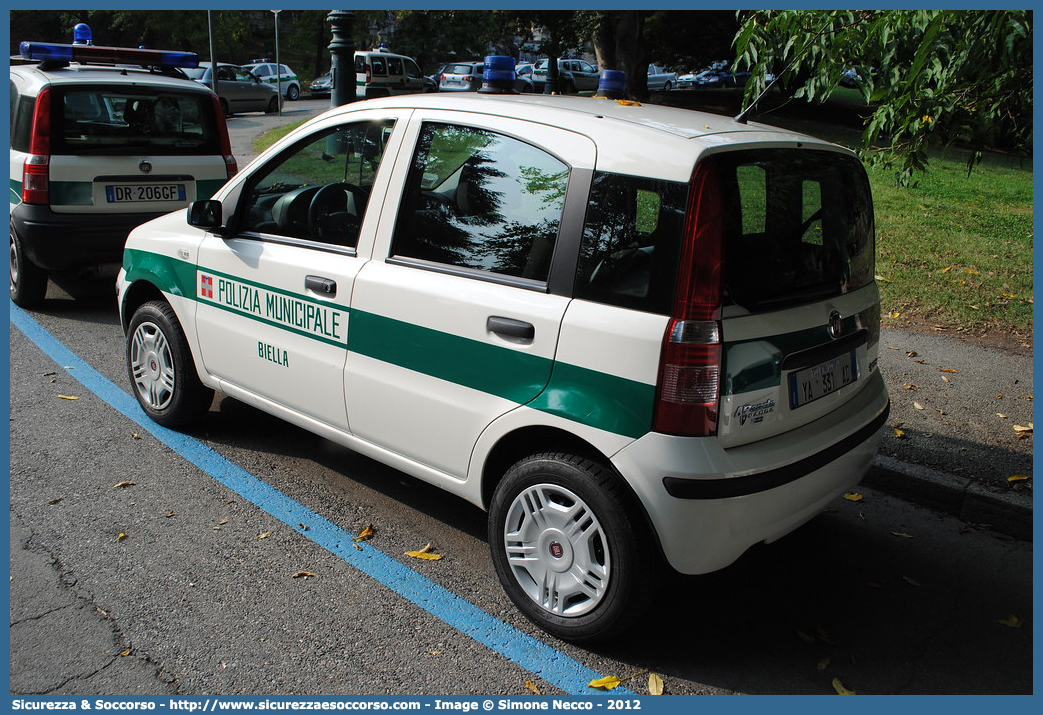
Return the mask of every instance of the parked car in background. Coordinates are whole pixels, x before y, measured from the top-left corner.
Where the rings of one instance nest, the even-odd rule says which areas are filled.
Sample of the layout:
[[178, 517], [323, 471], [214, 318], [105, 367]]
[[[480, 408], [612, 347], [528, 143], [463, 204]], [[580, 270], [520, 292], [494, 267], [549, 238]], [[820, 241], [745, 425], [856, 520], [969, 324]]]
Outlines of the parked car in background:
[[751, 72], [738, 72], [734, 74], [723, 67], [713, 66], [699, 71], [678, 76], [677, 88], [714, 88], [741, 87], [745, 85], [751, 76]]
[[356, 95], [358, 99], [363, 99], [404, 94], [431, 92], [437, 91], [437, 84], [423, 75], [415, 61], [409, 57], [392, 53], [386, 49], [381, 48], [368, 51], [356, 51], [354, 57], [356, 84]]
[[210, 90], [184, 78], [175, 67], [198, 62], [195, 53], [22, 42], [25, 64], [10, 67], [10, 299], [17, 305], [28, 308], [44, 300], [50, 274], [117, 266], [129, 231], [137, 225], [210, 196], [238, 171], [217, 97]]
[[516, 90], [523, 93], [530, 93], [535, 91], [535, 82], [533, 78], [534, 63], [521, 63], [516, 65], [515, 72], [516, 77], [515, 86]]
[[677, 73], [671, 72], [660, 66], [649, 64], [647, 72], [647, 88], [651, 91], [668, 91], [677, 86]]
[[[586, 91], [596, 91], [599, 83], [600, 73], [596, 67], [590, 63], [580, 59], [558, 59], [560, 89], [563, 94], [573, 94]], [[535, 63], [533, 74], [534, 88], [536, 92], [543, 92], [547, 81], [549, 59], [541, 59]]]
[[268, 84], [281, 88], [284, 97], [291, 102], [298, 99], [301, 87], [298, 77], [287, 65], [274, 63], [265, 61], [246, 65], [246, 68], [259, 78], [262, 83]]
[[451, 63], [444, 66], [439, 81], [438, 89], [442, 92], [476, 91], [482, 87], [484, 68], [484, 61], [468, 61], [464, 62]]
[[330, 97], [332, 89], [332, 70], [330, 70], [313, 80], [310, 85], [309, 90], [312, 97]]
[[[262, 83], [254, 74], [244, 67], [230, 64], [218, 63], [217, 70], [218, 87], [217, 92], [220, 99], [220, 104], [227, 117], [239, 112], [259, 111], [270, 113], [278, 111], [281, 102], [275, 86]], [[198, 67], [182, 70], [188, 77], [210, 88], [213, 69], [211, 62], [200, 62]]]

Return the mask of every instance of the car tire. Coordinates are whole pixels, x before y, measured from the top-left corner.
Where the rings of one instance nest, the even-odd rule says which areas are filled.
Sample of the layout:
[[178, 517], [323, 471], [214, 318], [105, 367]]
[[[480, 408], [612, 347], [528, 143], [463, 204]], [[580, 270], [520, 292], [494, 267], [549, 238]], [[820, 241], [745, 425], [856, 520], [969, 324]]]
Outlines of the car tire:
[[278, 112], [279, 108], [279, 100], [278, 96], [273, 96], [270, 100], [268, 105], [265, 110], [265, 113], [270, 114]]
[[672, 86], [670, 82], [666, 82], [661, 90], [665, 92], [672, 90]]
[[289, 101], [296, 101], [299, 97], [299, 86], [291, 84], [287, 90], [286, 96]]
[[144, 303], [134, 313], [128, 326], [125, 354], [128, 373], [134, 394], [145, 413], [158, 424], [172, 428], [186, 425], [196, 420], [210, 408], [215, 392], [204, 386], [198, 377], [187, 339], [172, 307], [166, 302], [157, 300]]
[[36, 265], [26, 256], [21, 241], [12, 225], [10, 229], [10, 298], [17, 305], [23, 308], [28, 308], [36, 306], [43, 302], [46, 294], [48, 278], [46, 270]]
[[568, 79], [564, 84], [563, 94], [576, 94], [576, 88], [575, 83]]
[[503, 588], [522, 613], [541, 628], [563, 639], [575, 642], [600, 640], [619, 634], [635, 624], [657, 596], [661, 560], [647, 524], [631, 490], [611, 468], [577, 455], [547, 453], [527, 457], [510, 468], [495, 490], [489, 507], [488, 530], [492, 559]]
[[223, 98], [219, 98], [220, 107], [225, 117], [229, 117], [233, 116], [228, 103], [226, 99], [222, 97]]

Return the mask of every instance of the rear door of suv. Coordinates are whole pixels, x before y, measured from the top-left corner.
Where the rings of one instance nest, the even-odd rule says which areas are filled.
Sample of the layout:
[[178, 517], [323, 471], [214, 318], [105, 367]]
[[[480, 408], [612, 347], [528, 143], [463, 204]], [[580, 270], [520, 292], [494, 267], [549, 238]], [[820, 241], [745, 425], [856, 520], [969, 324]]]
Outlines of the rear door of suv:
[[373, 259], [361, 269], [353, 292], [346, 389], [349, 420], [353, 434], [440, 472], [463, 478], [476, 438], [495, 418], [537, 397], [550, 378], [561, 320], [569, 302], [568, 291], [554, 289], [564, 278], [570, 287], [574, 269], [555, 259], [556, 252], [576, 250], [562, 245], [578, 233], [596, 150], [589, 138], [564, 130], [510, 119], [432, 110], [416, 113], [404, 146], [411, 147], [408, 171], [398, 173], [389, 193], [402, 201], [386, 205]]

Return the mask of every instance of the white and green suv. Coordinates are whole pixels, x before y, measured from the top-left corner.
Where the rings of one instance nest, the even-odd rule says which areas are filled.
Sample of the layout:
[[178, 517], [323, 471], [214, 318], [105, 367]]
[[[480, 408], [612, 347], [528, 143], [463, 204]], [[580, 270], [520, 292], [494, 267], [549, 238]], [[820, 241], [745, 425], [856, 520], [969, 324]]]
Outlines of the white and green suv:
[[573, 641], [604, 637], [625, 628], [653, 603], [664, 567], [695, 575], [726, 567], [754, 543], [775, 540], [809, 520], [859, 481], [872, 462], [890, 404], [878, 367], [879, 298], [874, 279], [874, 217], [866, 173], [851, 151], [805, 136], [709, 114], [597, 98], [465, 93], [382, 98], [333, 109], [287, 135], [209, 200], [144, 225], [130, 234], [118, 285], [130, 383], [144, 411], [163, 425], [180, 426], [208, 412], [215, 389], [487, 508], [492, 559], [505, 590], [525, 615], [551, 633]]
[[81, 45], [21, 43], [22, 56], [29, 63], [10, 67], [10, 294], [16, 304], [27, 307], [44, 300], [49, 272], [119, 264], [128, 232], [141, 223], [210, 196], [237, 171], [223, 114], [214, 93], [182, 76], [176, 67], [195, 65], [195, 54]]

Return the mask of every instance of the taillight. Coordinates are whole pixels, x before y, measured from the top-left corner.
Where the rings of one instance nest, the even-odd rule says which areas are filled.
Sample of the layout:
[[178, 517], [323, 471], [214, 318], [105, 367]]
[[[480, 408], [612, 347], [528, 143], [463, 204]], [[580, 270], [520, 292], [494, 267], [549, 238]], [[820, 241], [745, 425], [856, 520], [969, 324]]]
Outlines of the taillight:
[[721, 281], [723, 230], [720, 178], [712, 160], [706, 160], [696, 169], [691, 182], [673, 313], [665, 334], [661, 353], [653, 429], [659, 432], [685, 436], [710, 436], [715, 434], [719, 404], [722, 359], [721, 338]]
[[230, 138], [224, 113], [217, 95], [212, 95], [212, 101], [216, 120], [218, 128], [218, 133], [220, 149], [226, 168], [226, 180], [232, 178], [238, 171], [237, 163], [231, 151]]
[[370, 64], [366, 64], [365, 67], [366, 80], [366, 84], [370, 84], [372, 80], [372, 67]]
[[49, 169], [51, 134], [51, 99], [50, 88], [45, 87], [38, 96], [34, 111], [30, 139], [29, 156], [27, 156], [23, 165], [22, 188], [22, 199], [24, 203], [45, 205], [50, 203], [49, 194]]

